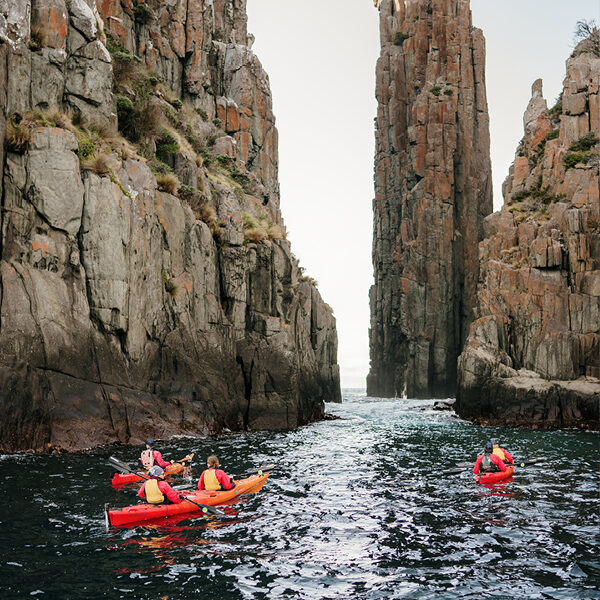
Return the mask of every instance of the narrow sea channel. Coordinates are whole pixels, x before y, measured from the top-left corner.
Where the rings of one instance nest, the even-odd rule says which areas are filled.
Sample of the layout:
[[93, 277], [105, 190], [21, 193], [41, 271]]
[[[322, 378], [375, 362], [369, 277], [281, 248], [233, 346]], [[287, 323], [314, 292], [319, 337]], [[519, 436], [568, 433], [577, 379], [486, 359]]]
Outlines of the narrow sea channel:
[[[203, 439], [181, 438], [159, 445], [164, 457], [176, 459], [195, 451], [194, 484], [207, 454], [218, 454], [224, 469], [234, 475], [265, 463], [278, 465], [259, 494], [247, 496], [227, 509], [227, 519], [198, 517], [121, 529], [105, 529], [103, 503], [120, 506], [136, 503], [136, 485], [115, 491], [110, 482], [113, 471], [106, 460], [111, 454], [134, 466], [142, 448], [105, 448], [76, 455], [7, 455], [0, 457], [4, 496], [0, 520], [3, 599], [39, 598], [66, 599], [120, 598], [143, 599], [332, 599], [547, 599], [600, 598], [599, 434], [583, 432], [484, 428], [459, 420], [453, 413], [433, 411], [433, 401], [366, 399], [362, 390], [344, 390], [344, 404], [328, 404], [326, 410], [338, 417], [292, 431], [235, 433]], [[537, 456], [548, 457], [545, 463], [516, 469], [513, 481], [492, 487], [476, 486], [469, 469], [458, 475], [440, 476], [440, 470], [474, 459], [484, 443], [493, 436], [519, 460]]]

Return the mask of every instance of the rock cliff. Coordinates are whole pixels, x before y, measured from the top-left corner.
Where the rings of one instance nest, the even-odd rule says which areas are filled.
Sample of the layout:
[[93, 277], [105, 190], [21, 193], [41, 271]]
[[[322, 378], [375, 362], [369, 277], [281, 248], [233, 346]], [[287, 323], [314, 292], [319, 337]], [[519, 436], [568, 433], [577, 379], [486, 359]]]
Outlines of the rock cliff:
[[445, 397], [456, 390], [456, 363], [466, 338], [475, 306], [479, 264], [476, 246], [483, 236], [482, 221], [492, 210], [491, 169], [489, 155], [489, 127], [485, 86], [485, 50], [482, 32], [472, 27], [469, 0], [375, 0], [379, 10], [382, 50], [377, 66], [377, 99], [373, 257], [375, 282], [370, 293], [371, 316], [370, 343], [371, 367], [367, 382], [369, 396]]
[[468, 341], [459, 361], [459, 382], [456, 409], [460, 415], [481, 423], [543, 427], [569, 427], [600, 428], [600, 223], [598, 138], [600, 134], [600, 51], [582, 42], [567, 61], [563, 92], [555, 106], [549, 110], [542, 93], [542, 80], [533, 83], [532, 96], [524, 116], [524, 136], [503, 186], [504, 204], [502, 210], [487, 217], [484, 223], [485, 238], [480, 245], [480, 271], [477, 318], [471, 325]]
[[138, 443], [146, 437], [205, 434], [229, 429], [294, 427], [322, 417], [324, 400], [340, 400], [335, 319], [309, 278], [303, 277], [287, 242], [279, 208], [277, 140], [268, 79], [251, 48], [252, 37], [247, 35], [245, 0], [25, 0], [0, 2], [0, 131], [1, 197], [0, 404], [4, 418], [0, 426], [0, 451], [54, 448], [74, 450], [107, 443]]

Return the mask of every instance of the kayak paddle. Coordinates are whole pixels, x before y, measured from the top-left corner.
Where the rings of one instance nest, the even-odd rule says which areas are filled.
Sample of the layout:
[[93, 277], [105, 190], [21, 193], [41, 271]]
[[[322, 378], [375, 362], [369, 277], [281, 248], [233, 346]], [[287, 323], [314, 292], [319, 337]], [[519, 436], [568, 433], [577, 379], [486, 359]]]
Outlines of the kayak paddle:
[[[547, 459], [544, 457], [537, 457], [529, 459], [520, 462], [516, 462], [514, 464], [522, 467], [528, 465], [535, 464], [543, 461]], [[461, 467], [466, 468], [474, 465], [474, 462], [463, 462], [458, 464], [457, 462], [456, 467]]]
[[194, 453], [190, 453], [192, 454], [189, 454], [185, 457], [181, 459], [180, 459], [173, 462], [179, 463], [190, 462], [192, 461], [195, 454]]
[[227, 516], [223, 512], [210, 505], [206, 505], [198, 503], [190, 499], [185, 496], [181, 496], [184, 501], [187, 501], [198, 506], [203, 513], [209, 513], [220, 517]]
[[124, 473], [133, 473], [140, 474], [130, 468], [129, 466], [113, 456], [110, 456], [108, 460], [111, 464], [119, 470]]
[[240, 479], [254, 475], [261, 475], [267, 472], [273, 471], [277, 466], [274, 464], [268, 464], [259, 467], [256, 469], [249, 471], [238, 476], [237, 479]]
[[464, 467], [458, 467], [456, 468], [452, 468], [443, 470], [441, 474], [458, 474], [466, 471]]
[[536, 464], [540, 462], [546, 461], [546, 457], [538, 457], [526, 460], [525, 460], [518, 463], [515, 463], [522, 467], [528, 465]]
[[[198, 506], [204, 513], [208, 513], [219, 516], [226, 516], [223, 512], [211, 506], [198, 503], [184, 496], [181, 496], [182, 499]], [[151, 478], [145, 475], [138, 473], [129, 467], [124, 463], [115, 458], [116, 457], [110, 456], [109, 460], [113, 465], [118, 466], [123, 469], [127, 472], [136, 474], [146, 480], [150, 480]]]

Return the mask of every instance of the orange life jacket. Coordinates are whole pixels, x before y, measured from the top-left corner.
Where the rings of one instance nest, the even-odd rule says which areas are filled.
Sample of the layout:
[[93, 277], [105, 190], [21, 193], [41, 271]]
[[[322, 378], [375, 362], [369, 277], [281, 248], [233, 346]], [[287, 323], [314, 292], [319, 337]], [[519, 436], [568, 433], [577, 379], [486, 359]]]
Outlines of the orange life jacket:
[[502, 461], [506, 461], [507, 459], [502, 448], [498, 447], [493, 450], [493, 454], [497, 455]]
[[154, 459], [153, 450], [149, 449], [145, 449], [141, 454], [141, 462], [145, 469], [150, 469], [154, 464]]
[[158, 504], [164, 502], [165, 498], [163, 494], [158, 486], [158, 481], [155, 479], [150, 479], [145, 483], [144, 490], [146, 497], [146, 502], [153, 504]]
[[204, 486], [206, 490], [213, 491], [220, 491], [222, 488], [221, 484], [217, 478], [214, 467], [204, 471]]

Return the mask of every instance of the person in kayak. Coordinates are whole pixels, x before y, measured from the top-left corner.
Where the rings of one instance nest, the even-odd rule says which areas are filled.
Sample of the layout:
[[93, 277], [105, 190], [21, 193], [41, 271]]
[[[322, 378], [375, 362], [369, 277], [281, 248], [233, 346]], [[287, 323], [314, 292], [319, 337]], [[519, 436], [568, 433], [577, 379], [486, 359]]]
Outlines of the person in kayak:
[[231, 490], [235, 485], [235, 483], [223, 470], [219, 469], [220, 464], [218, 458], [212, 455], [207, 458], [207, 469], [202, 472], [198, 484], [198, 489], [201, 490], [217, 491], [224, 490]]
[[496, 472], [500, 471], [504, 472], [507, 468], [498, 455], [493, 454], [493, 445], [491, 442], [487, 442], [484, 447], [484, 453], [478, 457], [473, 468], [473, 473], [477, 475], [480, 471], [485, 472]]
[[507, 450], [500, 447], [496, 439], [492, 439], [491, 442], [493, 446], [493, 454], [499, 456], [502, 461], [506, 464], [515, 464], [512, 456]]
[[141, 486], [138, 492], [138, 496], [151, 504], [169, 503], [176, 504], [181, 503], [182, 499], [179, 495], [164, 479], [164, 470], [155, 464], [148, 472], [150, 478]]
[[[146, 439], [146, 449], [141, 453], [140, 460], [145, 469], [149, 469], [156, 464], [164, 469], [170, 464], [162, 458], [161, 454], [158, 450], [154, 449], [153, 450], [154, 442], [152, 439]], [[175, 462], [172, 459], [171, 464]]]

